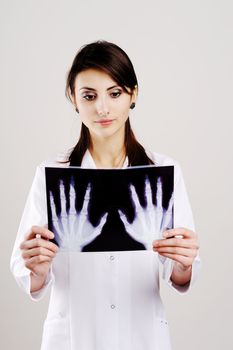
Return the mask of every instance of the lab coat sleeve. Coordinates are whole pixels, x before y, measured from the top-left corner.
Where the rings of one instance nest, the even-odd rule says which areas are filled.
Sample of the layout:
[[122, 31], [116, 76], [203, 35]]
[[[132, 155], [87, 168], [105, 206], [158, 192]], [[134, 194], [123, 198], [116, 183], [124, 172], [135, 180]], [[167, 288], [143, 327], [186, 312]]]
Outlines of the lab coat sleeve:
[[19, 247], [24, 238], [26, 234], [31, 228], [34, 225], [40, 226], [44, 226], [47, 222], [46, 200], [45, 181], [45, 169], [42, 163], [41, 165], [37, 167], [33, 182], [28, 196], [26, 202], [22, 217], [20, 223], [11, 257], [10, 264], [10, 268], [19, 286], [29, 295], [32, 300], [37, 301], [41, 299], [44, 295], [49, 287], [54, 281], [54, 275], [52, 269], [52, 264], [44, 285], [39, 291], [31, 293], [30, 290], [31, 285], [30, 281], [30, 270], [25, 267], [24, 261], [21, 255], [21, 251]]
[[[183, 177], [182, 172], [178, 163], [176, 162], [174, 166], [174, 220], [174, 228], [183, 227], [195, 231], [193, 217]], [[168, 258], [161, 257], [160, 259], [163, 264], [163, 278], [168, 284], [171, 288], [182, 294], [188, 292], [193, 285], [197, 278], [200, 267], [200, 259], [199, 254], [195, 259], [192, 265], [192, 271], [191, 278], [190, 282], [183, 286], [177, 285], [171, 281], [171, 276], [173, 268], [174, 261]]]

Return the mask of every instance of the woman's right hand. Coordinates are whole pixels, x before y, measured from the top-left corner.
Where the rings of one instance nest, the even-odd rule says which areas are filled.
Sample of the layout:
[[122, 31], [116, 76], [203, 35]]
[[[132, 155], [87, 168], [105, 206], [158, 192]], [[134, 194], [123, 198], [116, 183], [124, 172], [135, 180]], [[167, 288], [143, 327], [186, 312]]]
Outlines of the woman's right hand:
[[[54, 238], [54, 234], [51, 231], [44, 227], [37, 226], [33, 226], [30, 231], [26, 234], [25, 239], [20, 245], [20, 248], [22, 252], [21, 255], [25, 262], [25, 266], [31, 271], [31, 275], [34, 281], [32, 289], [38, 290], [37, 285], [43, 284], [48, 274], [50, 266], [52, 261], [59, 249], [57, 245], [49, 241], [50, 239]], [[36, 238], [37, 233], [41, 238]]]

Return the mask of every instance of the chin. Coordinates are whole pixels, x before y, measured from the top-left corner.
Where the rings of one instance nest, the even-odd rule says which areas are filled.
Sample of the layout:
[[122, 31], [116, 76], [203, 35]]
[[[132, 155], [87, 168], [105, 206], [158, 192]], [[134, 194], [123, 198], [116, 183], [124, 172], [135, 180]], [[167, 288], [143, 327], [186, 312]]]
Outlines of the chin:
[[120, 134], [122, 131], [122, 129], [117, 128], [117, 129], [115, 128], [110, 130], [110, 128], [103, 130], [93, 133], [99, 138], [107, 138], [105, 139], [112, 137], [117, 135], [115, 134]]

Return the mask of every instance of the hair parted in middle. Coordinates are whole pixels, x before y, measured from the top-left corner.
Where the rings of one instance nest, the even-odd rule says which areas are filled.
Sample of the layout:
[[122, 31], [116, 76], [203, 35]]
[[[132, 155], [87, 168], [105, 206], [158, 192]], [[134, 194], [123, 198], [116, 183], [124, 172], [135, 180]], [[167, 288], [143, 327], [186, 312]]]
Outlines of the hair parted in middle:
[[[92, 68], [100, 70], [109, 75], [117, 84], [123, 88], [126, 93], [132, 95], [136, 87], [138, 90], [138, 83], [134, 68], [132, 63], [128, 56], [120, 47], [113, 43], [103, 40], [99, 40], [82, 46], [76, 55], [67, 76], [65, 96], [73, 103], [75, 96], [75, 80], [78, 74], [83, 71]], [[129, 161], [129, 166], [144, 165], [155, 164], [147, 155], [143, 146], [137, 141], [133, 132], [128, 118], [125, 124], [125, 145], [126, 151]], [[86, 151], [91, 146], [91, 136], [88, 128], [82, 123], [80, 135], [78, 142], [72, 151], [69, 157], [70, 166], [81, 166], [82, 159]]]

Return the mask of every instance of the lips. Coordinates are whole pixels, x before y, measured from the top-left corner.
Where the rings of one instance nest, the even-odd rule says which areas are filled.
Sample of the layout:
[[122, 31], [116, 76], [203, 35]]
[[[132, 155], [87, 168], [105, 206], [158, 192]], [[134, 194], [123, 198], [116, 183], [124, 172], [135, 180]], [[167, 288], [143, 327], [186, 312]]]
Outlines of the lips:
[[114, 121], [111, 119], [101, 119], [95, 122], [98, 123], [102, 125], [108, 125], [112, 123]]

